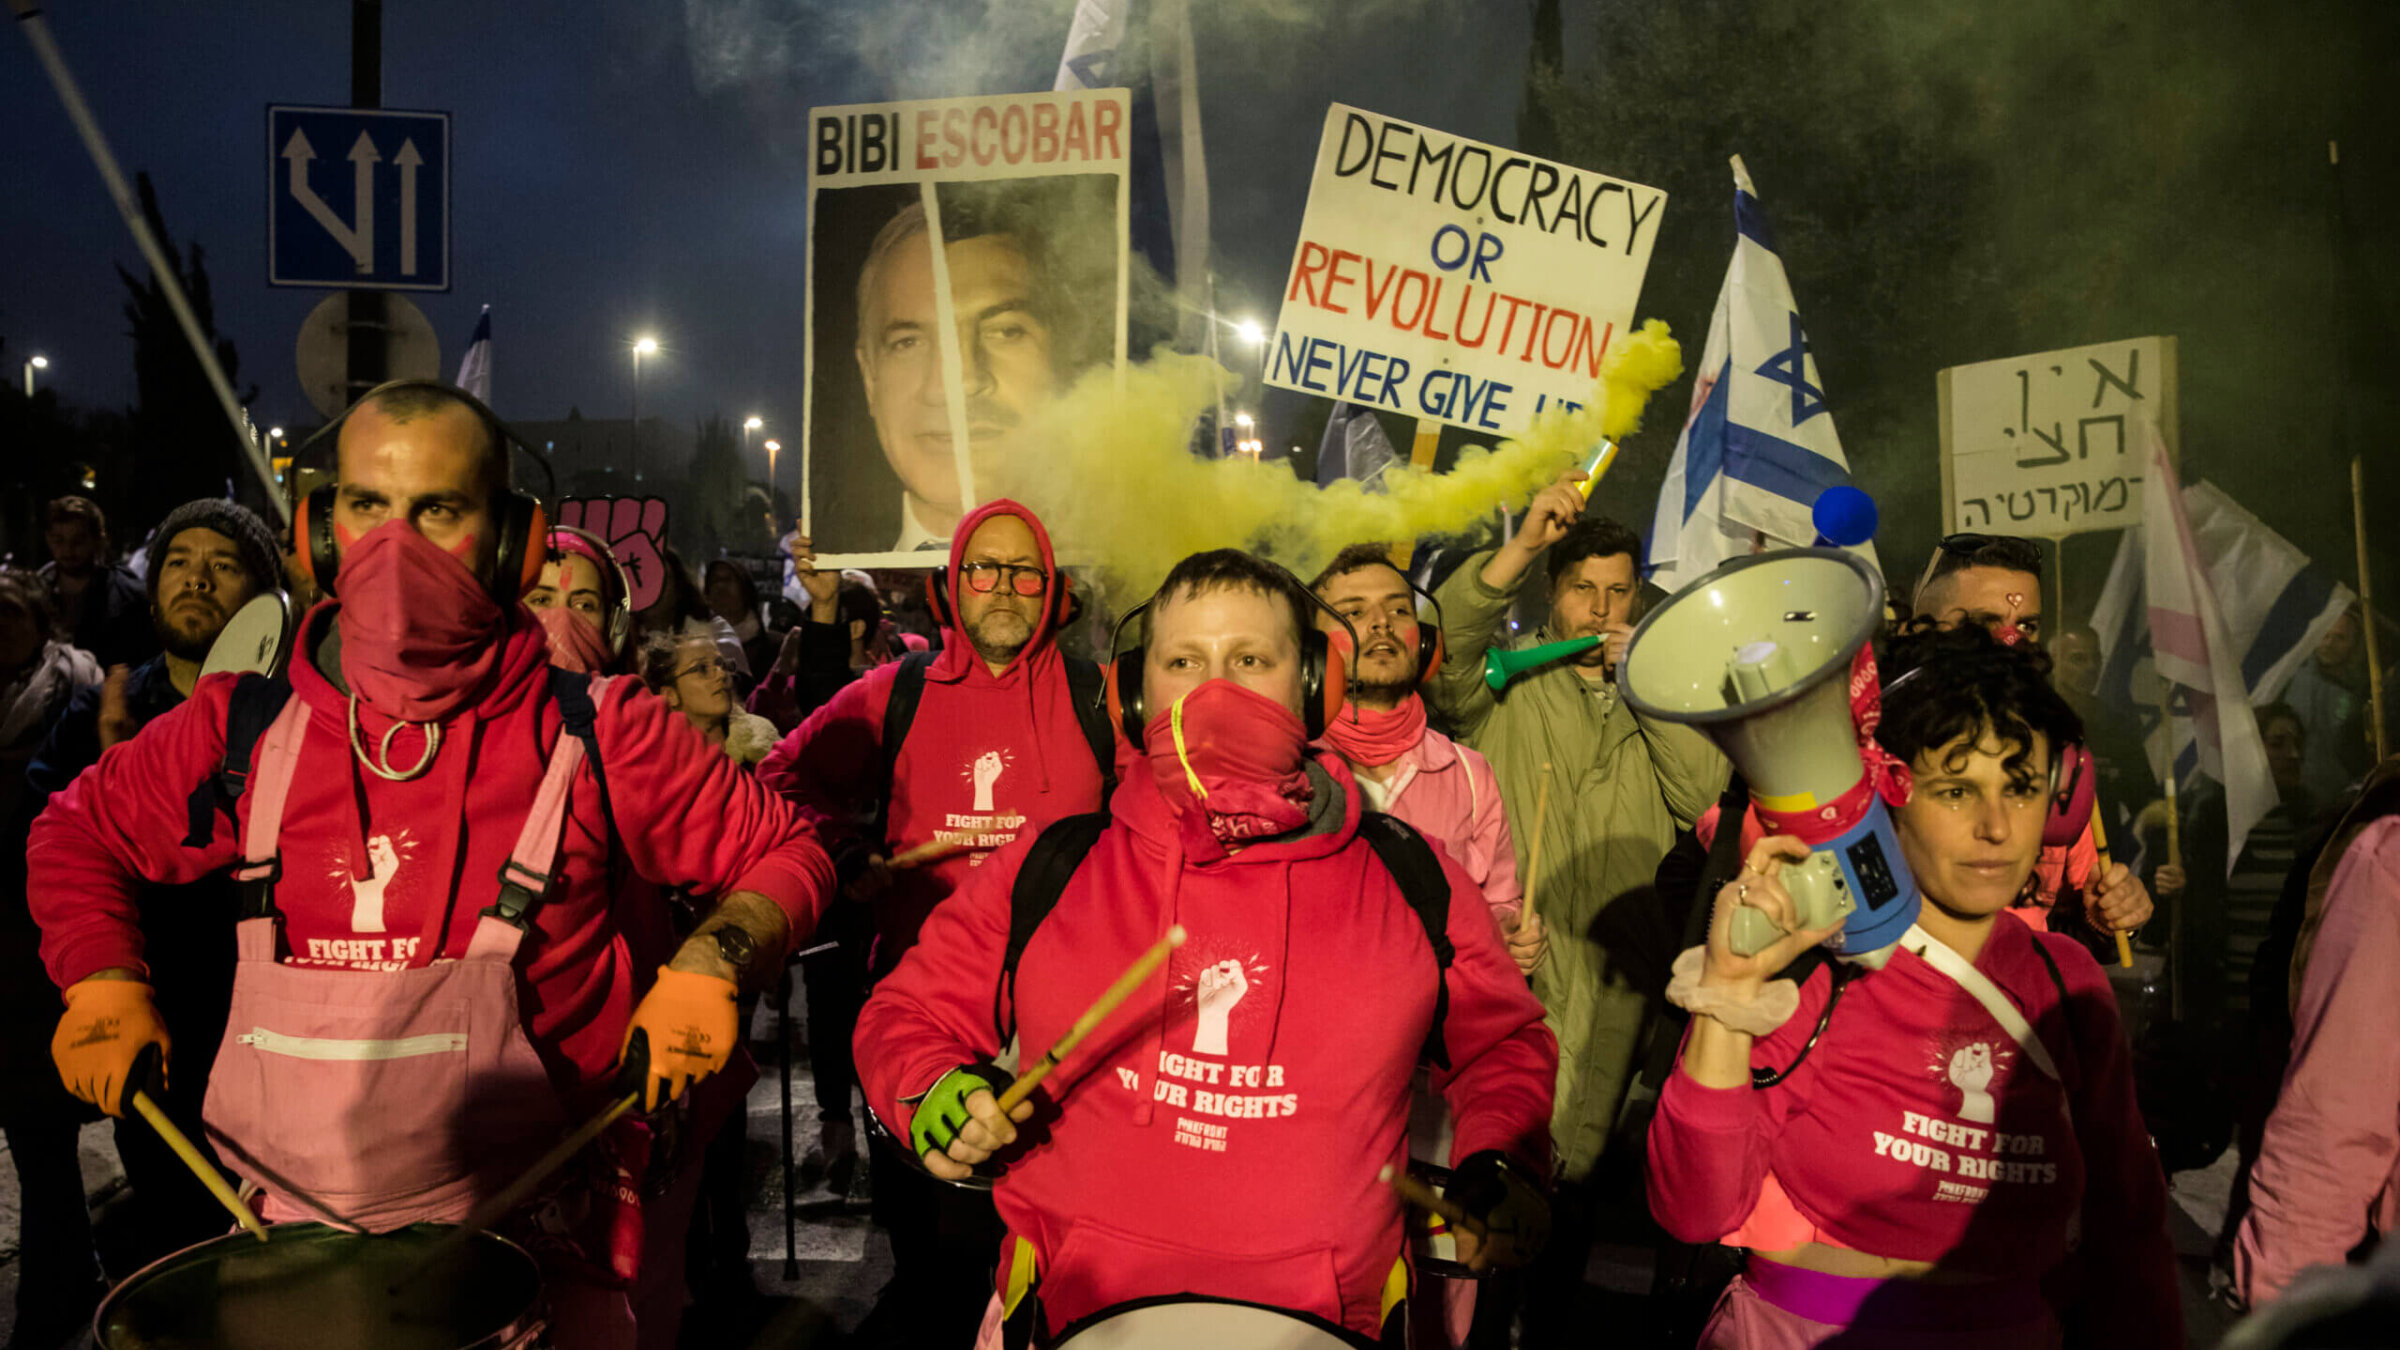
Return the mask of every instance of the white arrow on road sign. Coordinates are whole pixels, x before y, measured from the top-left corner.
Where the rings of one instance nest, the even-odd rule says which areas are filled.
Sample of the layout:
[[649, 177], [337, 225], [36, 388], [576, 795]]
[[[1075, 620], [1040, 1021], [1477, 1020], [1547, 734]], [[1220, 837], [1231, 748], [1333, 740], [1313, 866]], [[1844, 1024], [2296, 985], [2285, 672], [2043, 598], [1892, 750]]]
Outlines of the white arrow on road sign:
[[411, 139], [404, 139], [394, 162], [400, 173], [400, 268], [403, 275], [414, 275], [417, 271], [418, 241], [417, 174], [424, 161]]
[[281, 154], [290, 166], [290, 191], [295, 200], [338, 241], [352, 257], [360, 274], [372, 272], [374, 253], [374, 215], [372, 207], [372, 168], [381, 158], [364, 131], [348, 155], [354, 167], [354, 227], [345, 225], [315, 193], [308, 180], [308, 164], [316, 157], [313, 147], [297, 127]]

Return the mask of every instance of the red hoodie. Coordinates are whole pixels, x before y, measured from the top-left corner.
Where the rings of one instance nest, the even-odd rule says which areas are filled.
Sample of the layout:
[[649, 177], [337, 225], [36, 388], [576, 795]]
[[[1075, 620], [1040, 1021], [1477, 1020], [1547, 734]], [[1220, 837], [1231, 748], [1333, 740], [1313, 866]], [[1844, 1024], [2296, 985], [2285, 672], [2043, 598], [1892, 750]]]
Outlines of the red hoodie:
[[880, 736], [899, 662], [878, 667], [845, 687], [780, 743], [759, 766], [759, 781], [798, 804], [844, 863], [865, 850], [890, 855], [934, 841], [966, 843], [969, 851], [894, 876], [891, 891], [874, 906], [878, 930], [876, 970], [889, 970], [915, 941], [926, 916], [998, 848], [1061, 818], [1102, 809], [1102, 773], [1081, 727], [1054, 634], [1067, 606], [1067, 590], [1042, 523], [1026, 508], [1002, 498], [970, 512], [953, 534], [947, 576], [955, 587], [963, 552], [978, 525], [996, 514], [1015, 515], [1031, 529], [1050, 578], [1032, 641], [998, 676], [990, 672], [953, 612], [943, 648], [930, 665], [916, 714], [892, 770], [886, 839], [870, 839], [883, 756]]
[[[1674, 1237], [1693, 1244], [1720, 1241], [1752, 1215], [1770, 1174], [1820, 1242], [1994, 1277], [2044, 1280], [2076, 1344], [2179, 1347], [2181, 1306], [2165, 1218], [2165, 1181], [2137, 1108], [2130, 1060], [2110, 985], [2092, 957], [2077, 942], [2004, 920], [1994, 924], [1974, 965], [2019, 1009], [2058, 1066], [2063, 1093], [1968, 992], [1903, 946], [1882, 970], [1856, 975], [1825, 1032], [1803, 1060], [1831, 988], [1829, 969], [1811, 974], [1793, 1017], [1752, 1047], [1753, 1067], [1794, 1069], [1774, 1088], [1703, 1088], [1678, 1066], [1665, 1086], [1649, 1135], [1648, 1193], [1652, 1212]], [[2036, 942], [2055, 960], [2069, 997], [2063, 1004]]]
[[[1013, 1235], [1032, 1244], [1051, 1329], [1127, 1299], [1189, 1291], [1306, 1311], [1372, 1336], [1381, 1325], [1381, 1295], [1403, 1248], [1401, 1210], [1377, 1172], [1405, 1164], [1409, 1085], [1434, 1012], [1437, 966], [1422, 923], [1358, 829], [1359, 807], [1351, 772], [1329, 753], [1316, 760], [1317, 819], [1307, 828], [1203, 865], [1185, 863], [1174, 823], [1146, 765], [1134, 759], [1110, 806], [1115, 817], [1020, 958], [1012, 1020], [1028, 1058], [1045, 1049], [1132, 960], [1177, 922], [1191, 934], [1167, 968], [1090, 1037], [1041, 1091], [1059, 1110], [1009, 1162], [994, 1198]], [[871, 996], [856, 1028], [857, 1057], [869, 1104], [905, 1138], [912, 1101], [949, 1070], [999, 1053], [994, 1006], [1023, 841], [989, 860], [927, 923], [919, 947]], [[1447, 932], [1455, 948], [1444, 1037], [1451, 1068], [1435, 1076], [1456, 1117], [1455, 1156], [1492, 1148], [1546, 1169], [1557, 1044], [1498, 937], [1479, 888], [1436, 846], [1453, 893]], [[1195, 1007], [1202, 979], [1236, 992], [1204, 1017]]]
[[[362, 768], [347, 747], [348, 699], [307, 659], [295, 659], [288, 677], [311, 717], [280, 829], [283, 873], [275, 892], [290, 963], [380, 971], [462, 957], [533, 801], [562, 721], [547, 689], [548, 644], [529, 610], [516, 605], [499, 635], [504, 651], [490, 690], [447, 723], [430, 772], [410, 782], [389, 782]], [[239, 861], [240, 828], [219, 816], [208, 848], [185, 847], [187, 794], [220, 767], [233, 677], [207, 677], [184, 703], [107, 753], [54, 800], [33, 827], [28, 856], [32, 904], [50, 977], [63, 987], [106, 967], [144, 968], [134, 897], [141, 883], [188, 883]], [[633, 680], [611, 680], [598, 698], [597, 739], [622, 857], [641, 878], [706, 894], [760, 892], [789, 914], [795, 940], [810, 931], [833, 884], [830, 861], [804, 822]], [[612, 1069], [632, 1006], [663, 958], [664, 913], [622, 913], [607, 879], [611, 830], [590, 777], [579, 775], [570, 794], [567, 831], [554, 885], [519, 958], [527, 1033], [563, 1091], [592, 1087]], [[327, 601], [306, 618], [299, 650], [314, 653], [339, 607]], [[242, 796], [236, 810], [245, 823], [254, 797]]]

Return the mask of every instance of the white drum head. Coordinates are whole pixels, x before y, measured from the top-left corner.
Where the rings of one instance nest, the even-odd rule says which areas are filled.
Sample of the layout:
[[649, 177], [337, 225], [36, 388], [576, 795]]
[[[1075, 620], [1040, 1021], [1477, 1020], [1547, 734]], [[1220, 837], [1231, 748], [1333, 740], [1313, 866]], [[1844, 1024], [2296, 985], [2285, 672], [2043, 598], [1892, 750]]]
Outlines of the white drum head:
[[1330, 1330], [1322, 1321], [1255, 1305], [1202, 1299], [1145, 1303], [1096, 1314], [1052, 1344], [1052, 1350], [1227, 1350], [1353, 1350], [1359, 1342]]
[[279, 591], [270, 591], [254, 597], [233, 615], [211, 647], [202, 665], [202, 675], [224, 672], [261, 674], [275, 676], [282, 673], [292, 645], [294, 624], [288, 599]]

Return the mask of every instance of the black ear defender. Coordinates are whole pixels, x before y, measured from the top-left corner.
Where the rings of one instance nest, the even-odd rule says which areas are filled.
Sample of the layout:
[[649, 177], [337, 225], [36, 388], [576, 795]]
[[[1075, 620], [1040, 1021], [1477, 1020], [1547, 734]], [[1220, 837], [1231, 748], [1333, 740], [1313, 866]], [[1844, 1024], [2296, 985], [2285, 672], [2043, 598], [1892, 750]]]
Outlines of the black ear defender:
[[[539, 500], [510, 486], [495, 494], [490, 504], [498, 549], [488, 589], [503, 607], [515, 605], [538, 580], [547, 555], [548, 518]], [[336, 595], [340, 552], [332, 521], [340, 486], [330, 482], [313, 490], [301, 502], [294, 521], [294, 538], [302, 568], [320, 593]], [[471, 409], [498, 446], [525, 451], [548, 471], [548, 465], [483, 402], [462, 389], [433, 379], [404, 379], [385, 382], [368, 391], [293, 451], [296, 462], [321, 442], [337, 443], [339, 431], [360, 406], [393, 392], [408, 389], [435, 391]]]
[[[1331, 634], [1303, 620], [1301, 640], [1302, 714], [1308, 740], [1320, 739], [1346, 701], [1348, 662], [1358, 643], [1353, 625], [1285, 569], [1278, 567], [1292, 582], [1297, 593], [1305, 595], [1339, 624], [1339, 632]], [[1157, 604], [1159, 597], [1155, 595], [1121, 616], [1111, 634], [1110, 659], [1104, 664], [1107, 710], [1134, 749], [1144, 750], [1144, 729], [1150, 716], [1143, 690], [1146, 642], [1123, 648], [1121, 639], [1129, 626]]]

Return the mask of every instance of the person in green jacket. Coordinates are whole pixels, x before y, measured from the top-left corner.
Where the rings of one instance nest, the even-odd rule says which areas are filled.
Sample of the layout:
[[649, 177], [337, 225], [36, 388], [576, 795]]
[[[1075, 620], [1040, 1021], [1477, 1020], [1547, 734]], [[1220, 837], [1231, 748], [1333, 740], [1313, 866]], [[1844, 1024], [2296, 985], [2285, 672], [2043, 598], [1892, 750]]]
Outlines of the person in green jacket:
[[[1650, 895], [1658, 865], [1676, 840], [1725, 790], [1730, 766], [1703, 735], [1690, 728], [1644, 719], [1626, 705], [1614, 679], [1640, 614], [1639, 537], [1621, 523], [1586, 514], [1577, 476], [1569, 474], [1536, 494], [1515, 536], [1500, 548], [1470, 557], [1439, 589], [1446, 660], [1429, 693], [1432, 704], [1493, 767], [1501, 788], [1527, 899], [1551, 934], [1550, 958], [1532, 979], [1561, 1050], [1552, 1132], [1559, 1155], [1559, 1194], [1550, 1246], [1525, 1278], [1523, 1345], [1554, 1344], [1567, 1330], [1592, 1238], [1593, 1175], [1629, 1083], [1649, 1012], [1648, 984], [1662, 986], [1676, 940]], [[1589, 653], [1534, 669], [1495, 694], [1482, 677], [1486, 651], [1590, 635], [1605, 639]], [[1506, 618], [1538, 558], [1546, 563], [1548, 618], [1536, 632], [1511, 637]], [[1637, 973], [1648, 963], [1656, 966], [1655, 981]], [[1536, 821], [1548, 777], [1545, 819]]]

